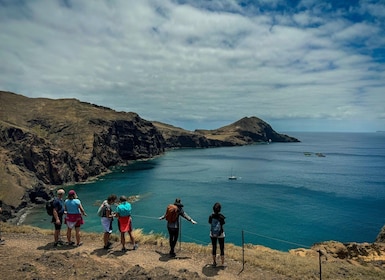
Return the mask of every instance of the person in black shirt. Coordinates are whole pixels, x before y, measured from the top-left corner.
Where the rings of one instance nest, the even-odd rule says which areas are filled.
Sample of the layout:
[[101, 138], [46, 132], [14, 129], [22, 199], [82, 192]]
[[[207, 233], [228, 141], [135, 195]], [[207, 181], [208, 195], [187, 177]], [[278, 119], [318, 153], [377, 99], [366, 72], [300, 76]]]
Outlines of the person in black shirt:
[[60, 233], [63, 222], [64, 208], [63, 195], [64, 197], [65, 192], [62, 188], [57, 191], [57, 196], [54, 201], [53, 204], [53, 212], [52, 221], [50, 222], [54, 223], [55, 230], [54, 235], [54, 246], [56, 247], [62, 245], [63, 245], [63, 243], [60, 239]]
[[[173, 221], [167, 221], [167, 228], [169, 233], [170, 257], [174, 257], [176, 256], [175, 252], [175, 248], [179, 235], [179, 216], [180, 216], [194, 224], [198, 223], [194, 220], [184, 211], [183, 206], [180, 199], [178, 197], [173, 204], [178, 207], [177, 208], [177, 218]], [[159, 218], [160, 220], [167, 219], [167, 210], [164, 215]]]
[[212, 244], [212, 250], [213, 264], [214, 268], [217, 265], [216, 260], [217, 245], [217, 241], [219, 242], [220, 250], [220, 254], [221, 258], [222, 266], [224, 265], [224, 247], [225, 233], [223, 227], [225, 223], [225, 217], [221, 212], [220, 214], [221, 208], [221, 204], [217, 202], [217, 203], [214, 204], [213, 208], [213, 212], [209, 217], [208, 221], [211, 226], [210, 232], [210, 236]]

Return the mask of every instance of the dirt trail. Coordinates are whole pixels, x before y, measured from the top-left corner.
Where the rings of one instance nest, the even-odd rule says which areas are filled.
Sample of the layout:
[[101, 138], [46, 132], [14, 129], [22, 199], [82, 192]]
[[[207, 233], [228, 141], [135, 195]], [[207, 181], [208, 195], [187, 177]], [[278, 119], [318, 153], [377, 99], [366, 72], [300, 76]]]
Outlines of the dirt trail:
[[79, 247], [65, 245], [61, 247], [53, 247], [53, 236], [36, 233], [29, 234], [11, 233], [4, 233], [3, 237], [7, 240], [5, 244], [0, 246], [0, 279], [124, 279], [236, 279], [285, 279], [268, 271], [262, 271], [255, 268], [251, 270], [245, 269], [241, 274], [242, 264], [228, 259], [224, 267], [219, 266], [215, 268], [211, 267], [211, 257], [182, 250], [178, 252], [176, 258], [169, 258], [167, 243], [163, 246], [153, 245], [139, 245], [139, 249], [122, 252], [119, 242], [114, 242], [110, 250], [103, 249], [101, 238], [83, 237], [83, 245]]

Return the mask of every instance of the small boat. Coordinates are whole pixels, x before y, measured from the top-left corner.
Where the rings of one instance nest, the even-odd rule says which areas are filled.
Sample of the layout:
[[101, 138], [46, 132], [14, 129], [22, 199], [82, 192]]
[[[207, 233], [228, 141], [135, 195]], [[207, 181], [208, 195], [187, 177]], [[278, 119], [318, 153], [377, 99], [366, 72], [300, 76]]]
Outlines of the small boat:
[[237, 180], [237, 178], [234, 174], [233, 176], [233, 171], [231, 168], [231, 174], [228, 178], [228, 180]]

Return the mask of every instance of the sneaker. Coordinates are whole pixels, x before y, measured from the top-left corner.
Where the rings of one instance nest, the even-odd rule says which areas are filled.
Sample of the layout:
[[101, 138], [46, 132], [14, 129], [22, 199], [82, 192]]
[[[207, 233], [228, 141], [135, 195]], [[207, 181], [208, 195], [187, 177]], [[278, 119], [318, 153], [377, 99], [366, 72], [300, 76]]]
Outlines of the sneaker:
[[0, 245], [5, 245], [5, 240], [4, 239], [0, 239]]
[[67, 245], [71, 246], [75, 245], [75, 243], [71, 241], [66, 243], [68, 244]]
[[81, 242], [76, 245], [78, 247], [79, 247], [83, 245], [83, 242]]
[[171, 257], [176, 257], [176, 256], [175, 252], [170, 252], [169, 255]]
[[137, 250], [138, 249], [138, 245], [136, 243], [133, 247], [133, 250]]
[[107, 245], [106, 244], [103, 248], [107, 250], [111, 247], [112, 243], [110, 242], [108, 242]]
[[121, 250], [122, 252], [126, 252], [128, 250], [126, 248], [122, 248]]
[[61, 240], [60, 241], [59, 239], [58, 244], [63, 245], [65, 245], [65, 242]]
[[58, 242], [54, 242], [53, 246], [56, 247], [61, 247], [62, 245], [62, 244]]
[[217, 265], [217, 263], [215, 262], [213, 262], [212, 267], [216, 267]]

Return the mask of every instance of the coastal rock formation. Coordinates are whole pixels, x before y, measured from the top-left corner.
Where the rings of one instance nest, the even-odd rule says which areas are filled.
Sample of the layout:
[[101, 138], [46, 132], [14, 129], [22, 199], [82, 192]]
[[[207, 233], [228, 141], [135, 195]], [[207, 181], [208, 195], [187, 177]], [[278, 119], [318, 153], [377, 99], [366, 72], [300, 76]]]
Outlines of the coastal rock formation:
[[141, 118], [136, 113], [124, 113], [72, 99], [53, 100], [41, 98], [34, 99], [6, 92], [0, 92], [1, 109], [0, 128], [0, 175], [2, 179], [0, 187], [0, 198], [5, 204], [10, 205], [16, 209], [25, 202], [39, 202], [39, 198], [44, 200], [48, 197], [45, 186], [58, 185], [69, 183], [81, 182], [108, 171], [110, 167], [121, 164], [127, 164], [134, 160], [150, 158], [164, 153], [165, 142], [162, 136], [152, 123]]
[[299, 140], [293, 137], [287, 136], [289, 135], [280, 134], [273, 130], [271, 126], [262, 120], [256, 117], [245, 117], [240, 120], [234, 123], [220, 128], [215, 130], [196, 130], [196, 133], [203, 135], [207, 138], [212, 140], [221, 141], [224, 143], [228, 143], [233, 146], [236, 145], [240, 146], [244, 145], [248, 145], [256, 143], [286, 142], [299, 142]]
[[50, 186], [81, 182], [102, 174], [114, 166], [128, 164], [133, 161], [141, 159], [149, 159], [162, 154], [166, 149], [179, 148], [202, 148], [276, 142], [298, 142], [297, 139], [277, 133], [265, 122], [255, 117], [244, 118], [230, 125], [214, 130], [203, 130], [189, 131], [159, 122], [152, 122], [142, 119], [138, 114], [130, 112], [117, 112], [108, 108], [72, 99], [29, 98], [13, 93], [0, 91], [0, 201], [17, 211], [30, 203], [43, 203], [49, 196]]
[[256, 117], [245, 117], [229, 125], [213, 130], [195, 130], [194, 132], [188, 131], [169, 125], [157, 122], [152, 122], [162, 134], [166, 142], [166, 148], [185, 147], [189, 147], [193, 148], [202, 147], [211, 147], [240, 146], [258, 143], [285, 142], [299, 142], [299, 140], [284, 134], [277, 133], [271, 126], [262, 120]]

